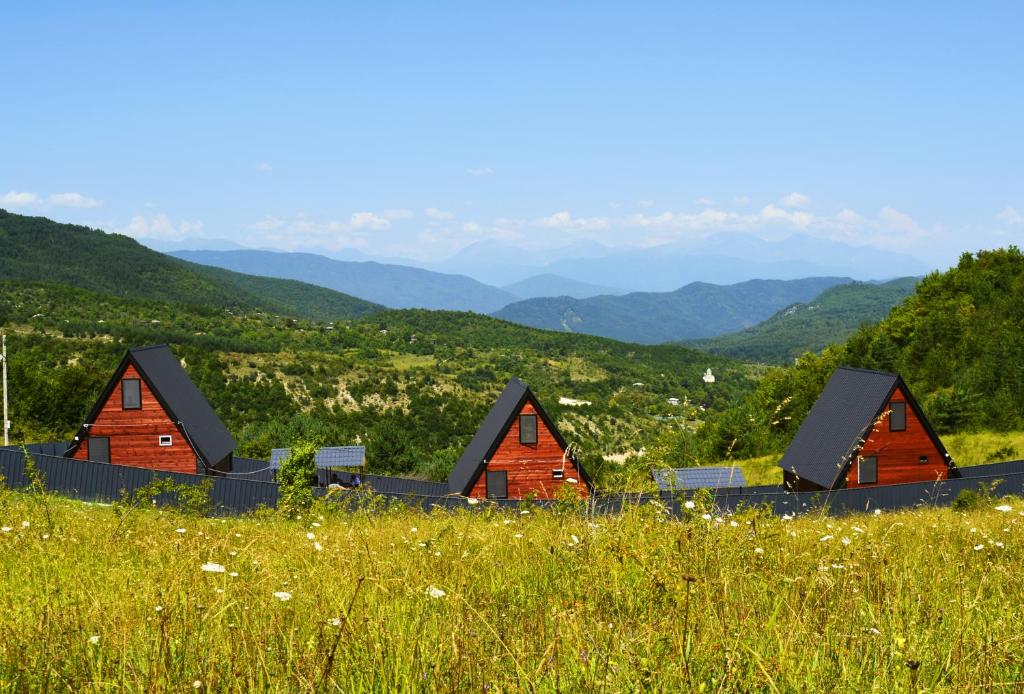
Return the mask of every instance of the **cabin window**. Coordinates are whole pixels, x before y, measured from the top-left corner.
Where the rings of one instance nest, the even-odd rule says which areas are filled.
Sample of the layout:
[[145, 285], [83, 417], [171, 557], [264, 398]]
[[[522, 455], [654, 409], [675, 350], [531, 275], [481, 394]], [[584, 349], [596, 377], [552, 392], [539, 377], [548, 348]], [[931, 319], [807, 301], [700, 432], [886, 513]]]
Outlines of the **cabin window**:
[[507, 487], [508, 489], [507, 471], [486, 471], [486, 496], [490, 499], [503, 499], [508, 497]]
[[159, 446], [163, 447], [167, 447], [172, 446], [173, 442], [172, 435], [159, 435]]
[[873, 484], [877, 482], [877, 456], [866, 456], [861, 458], [858, 467], [858, 484]]
[[537, 444], [537, 415], [529, 414], [519, 416], [519, 442], [522, 444]]
[[929, 460], [928, 456], [926, 455], [921, 455], [919, 458], [919, 464], [923, 465], [928, 464]]
[[564, 469], [558, 468], [560, 469], [552, 469], [552, 478], [558, 480], [564, 479]]
[[103, 437], [97, 436], [88, 438], [88, 459], [94, 462], [110, 463], [110, 452], [109, 437]]
[[892, 402], [890, 405], [889, 430], [893, 432], [906, 431], [906, 402]]
[[121, 384], [122, 400], [122, 409], [126, 410], [135, 409], [141, 409], [141, 388], [139, 379], [123, 379]]

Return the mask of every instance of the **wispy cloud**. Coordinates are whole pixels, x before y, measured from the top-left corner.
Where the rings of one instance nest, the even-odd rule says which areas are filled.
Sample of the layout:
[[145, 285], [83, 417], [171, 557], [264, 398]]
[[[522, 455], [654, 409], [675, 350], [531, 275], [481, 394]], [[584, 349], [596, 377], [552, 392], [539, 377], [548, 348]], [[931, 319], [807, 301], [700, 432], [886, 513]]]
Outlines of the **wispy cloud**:
[[83, 208], [89, 209], [101, 207], [103, 203], [97, 199], [75, 192], [51, 194], [47, 199], [48, 204], [53, 206], [60, 207]]
[[797, 192], [792, 192], [779, 200], [777, 204], [787, 208], [806, 208], [810, 206], [811, 200], [807, 195]]
[[494, 174], [494, 170], [490, 167], [478, 167], [476, 168], [468, 168], [466, 171], [468, 175], [476, 177], [490, 176]]
[[39, 204], [41, 200], [37, 194], [29, 192], [21, 192], [12, 190], [0, 196], [0, 205], [13, 208], [28, 207]]
[[455, 215], [451, 212], [432, 207], [425, 209], [424, 214], [429, 218], [438, 221], [444, 221], [453, 219]]
[[1008, 206], [1001, 211], [997, 216], [998, 220], [1006, 224], [1013, 225], [1024, 225], [1024, 214], [1021, 213], [1013, 207]]
[[269, 173], [273, 170], [273, 166], [267, 162], [261, 162], [256, 165], [256, 170], [262, 173]]
[[0, 206], [19, 208], [38, 207], [42, 208], [55, 207], [91, 209], [101, 207], [103, 202], [94, 198], [77, 192], [54, 193], [45, 197], [34, 192], [12, 190], [0, 196]]
[[204, 224], [198, 220], [173, 222], [166, 214], [159, 214], [148, 217], [141, 215], [134, 216], [127, 226], [114, 229], [115, 232], [139, 239], [152, 239], [178, 241], [191, 236], [201, 235]]
[[569, 211], [561, 211], [535, 221], [537, 226], [570, 230], [600, 230], [607, 229], [609, 225], [609, 220], [603, 217], [575, 218]]
[[414, 212], [408, 209], [400, 208], [395, 209], [388, 209], [383, 211], [382, 216], [390, 220], [395, 220], [410, 219], [415, 216]]

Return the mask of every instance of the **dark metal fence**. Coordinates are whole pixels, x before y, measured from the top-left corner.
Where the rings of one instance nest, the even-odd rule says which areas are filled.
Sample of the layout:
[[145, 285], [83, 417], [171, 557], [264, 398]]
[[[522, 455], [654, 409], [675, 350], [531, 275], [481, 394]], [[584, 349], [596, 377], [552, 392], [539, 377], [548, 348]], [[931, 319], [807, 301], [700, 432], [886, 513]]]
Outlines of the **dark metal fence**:
[[[960, 492], [985, 488], [999, 495], [1024, 495], [1024, 460], [964, 468], [962, 478], [932, 482], [843, 489], [830, 492], [789, 492], [780, 487], [768, 486], [699, 491], [711, 497], [718, 512], [729, 513], [743, 508], [764, 507], [778, 515], [794, 515], [815, 511], [835, 514], [950, 505]], [[182, 484], [197, 484], [208, 478], [213, 481], [211, 500], [215, 513], [243, 513], [263, 507], [276, 508], [280, 485], [267, 479], [267, 461], [235, 458], [235, 471], [228, 477], [206, 477], [70, 459], [49, 453], [67, 447], [59, 443], [29, 445], [29, 452], [45, 478], [47, 489], [81, 500], [112, 502], [158, 478], [170, 478]], [[379, 475], [360, 475], [361, 488], [330, 495], [341, 504], [354, 507], [368, 503], [400, 503], [425, 510], [492, 507], [517, 509], [529, 503], [542, 507], [557, 505], [557, 501], [477, 500], [446, 494], [447, 484]], [[685, 502], [699, 492], [691, 490], [683, 492], [596, 494], [588, 503], [593, 512], [601, 514], [618, 513], [629, 507], [655, 502], [663, 504], [670, 513], [680, 518], [686, 511]], [[0, 448], [0, 472], [9, 488], [29, 485], [23, 451], [16, 447]], [[322, 487], [313, 490], [318, 497], [330, 493]]]

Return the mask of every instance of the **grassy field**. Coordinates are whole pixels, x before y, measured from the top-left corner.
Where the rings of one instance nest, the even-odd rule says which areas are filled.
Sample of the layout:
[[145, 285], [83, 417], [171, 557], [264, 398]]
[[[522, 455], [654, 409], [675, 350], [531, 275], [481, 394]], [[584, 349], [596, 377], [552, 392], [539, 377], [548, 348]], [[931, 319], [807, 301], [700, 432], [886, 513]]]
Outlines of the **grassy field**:
[[147, 691], [828, 691], [851, 692], [1016, 690], [1024, 683], [1024, 573], [1024, 505], [1018, 500], [988, 500], [976, 511], [931, 510], [841, 518], [703, 517], [699, 507], [687, 521], [671, 521], [653, 505], [615, 517], [585, 518], [573, 512], [423, 513], [401, 510], [339, 514], [322, 507], [298, 520], [266, 516], [210, 520], [147, 507], [120, 519], [112, 508], [0, 490], [0, 690]]
[[[1024, 432], [981, 432], [979, 433], [965, 433], [943, 436], [941, 438], [947, 450], [961, 468], [993, 462], [999, 462], [1024, 458]], [[733, 461], [743, 470], [748, 485], [781, 484], [781, 471], [777, 464], [782, 454]]]

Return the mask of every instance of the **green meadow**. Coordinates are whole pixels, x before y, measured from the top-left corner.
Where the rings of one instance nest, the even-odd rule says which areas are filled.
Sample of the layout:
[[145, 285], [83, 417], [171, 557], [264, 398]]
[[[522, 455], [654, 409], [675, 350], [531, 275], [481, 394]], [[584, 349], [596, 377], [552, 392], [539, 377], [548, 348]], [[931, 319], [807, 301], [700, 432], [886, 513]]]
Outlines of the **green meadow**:
[[620, 515], [589, 517], [571, 506], [545, 511], [523, 509], [424, 513], [368, 501], [364, 510], [343, 514], [324, 502], [297, 519], [270, 512], [237, 518], [208, 518], [145, 505], [133, 510], [3, 490], [0, 497], [0, 687], [3, 691], [490, 691], [1013, 691], [1024, 683], [1024, 502], [986, 498], [973, 510], [930, 509], [868, 516], [779, 518], [754, 512], [723, 518], [698, 505], [684, 520], [670, 520], [657, 504], [634, 508]]

